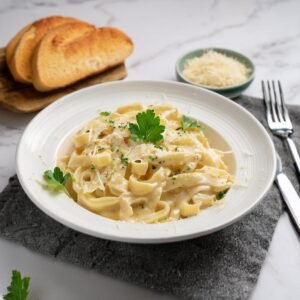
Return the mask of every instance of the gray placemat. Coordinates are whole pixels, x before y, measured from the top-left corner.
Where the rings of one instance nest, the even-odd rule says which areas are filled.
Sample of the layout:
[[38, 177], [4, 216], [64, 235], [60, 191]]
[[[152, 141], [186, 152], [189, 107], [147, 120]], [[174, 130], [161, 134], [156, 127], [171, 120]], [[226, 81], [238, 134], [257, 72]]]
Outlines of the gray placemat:
[[[94, 238], [74, 231], [54, 221], [38, 209], [28, 198], [23, 191], [15, 175], [0, 196], [0, 236], [4, 238], [21, 244], [28, 248], [64, 261], [97, 271], [129, 282], [162, 292], [174, 295], [183, 299], [245, 299], [254, 287], [271, 240], [277, 222], [282, 212], [283, 205], [277, 189], [274, 185], [267, 195], [254, 211], [240, 221], [231, 226], [211, 235], [187, 241], [160, 245], [141, 245], [116, 242]], [[299, 191], [299, 186], [287, 148], [280, 139], [274, 138], [274, 142], [283, 160], [284, 169]], [[262, 102], [256, 99], [243, 96], [236, 101], [252, 112], [265, 126], [264, 110]], [[292, 120], [295, 126], [295, 138], [298, 148], [300, 147], [300, 107], [289, 107]]]

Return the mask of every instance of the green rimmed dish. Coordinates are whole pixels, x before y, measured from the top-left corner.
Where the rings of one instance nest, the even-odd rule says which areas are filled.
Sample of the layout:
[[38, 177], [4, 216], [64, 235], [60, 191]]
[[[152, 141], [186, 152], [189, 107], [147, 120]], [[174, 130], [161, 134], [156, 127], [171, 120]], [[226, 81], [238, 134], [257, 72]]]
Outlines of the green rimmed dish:
[[[182, 56], [177, 60], [176, 65], [176, 74], [179, 81], [201, 87], [218, 93], [226, 97], [233, 99], [237, 97], [245, 91], [253, 81], [255, 74], [255, 67], [253, 63], [249, 58], [242, 54], [235, 51], [229, 49], [219, 48], [204, 48], [202, 49], [198, 49], [187, 53]], [[191, 59], [195, 57], [199, 57], [210, 50], [214, 50], [214, 51], [235, 59], [245, 65], [249, 71], [247, 80], [237, 85], [231, 86], [224, 88], [219, 88], [197, 84], [189, 80], [183, 75], [183, 71], [187, 60]]]

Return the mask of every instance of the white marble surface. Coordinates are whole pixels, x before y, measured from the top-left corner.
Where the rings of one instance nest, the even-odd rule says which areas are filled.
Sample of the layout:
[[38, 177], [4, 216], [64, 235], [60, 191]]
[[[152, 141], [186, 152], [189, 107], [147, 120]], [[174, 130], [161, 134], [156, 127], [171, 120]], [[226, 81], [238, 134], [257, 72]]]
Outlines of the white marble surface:
[[[300, 105], [300, 16], [300, 0], [242, 1], [237, 0], [185, 1], [107, 0], [102, 1], [94, 0], [85, 1], [79, 0], [62, 1], [46, 0], [0, 0], [0, 45], [5, 46], [11, 36], [25, 24], [43, 16], [60, 14], [78, 17], [99, 25], [107, 24], [120, 27], [132, 37], [136, 45], [134, 53], [127, 63], [129, 74], [128, 79], [165, 79], [174, 80], [174, 65], [177, 57], [187, 51], [195, 48], [215, 46], [231, 48], [244, 53], [253, 59], [257, 68], [256, 79], [246, 93], [253, 96], [261, 96], [260, 79], [273, 78], [282, 80], [287, 102]], [[94, 299], [172, 299], [166, 295], [162, 295], [82, 269], [52, 260], [0, 239], [0, 295], [9, 282], [11, 269], [16, 268], [32, 277], [31, 299], [42, 299], [46, 300], [61, 299], [67, 300]], [[255, 299], [300, 299], [300, 247], [299, 238], [293, 229], [286, 213], [279, 221], [272, 243], [257, 284], [250, 298]], [[17, 115], [0, 109], [0, 191], [6, 185], [9, 177], [15, 173], [15, 148], [24, 128], [34, 115]]]

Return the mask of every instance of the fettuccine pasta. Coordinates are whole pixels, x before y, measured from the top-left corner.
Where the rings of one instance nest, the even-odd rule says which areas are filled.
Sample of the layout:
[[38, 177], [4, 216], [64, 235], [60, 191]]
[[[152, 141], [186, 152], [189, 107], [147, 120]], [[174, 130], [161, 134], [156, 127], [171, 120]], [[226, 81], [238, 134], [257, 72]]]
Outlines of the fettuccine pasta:
[[[114, 112], [101, 112], [97, 118], [90, 121], [73, 136], [73, 149], [70, 154], [59, 158], [58, 164], [63, 171], [71, 174], [73, 179], [69, 187], [69, 192], [78, 204], [95, 213], [112, 219], [143, 223], [155, 223], [176, 220], [197, 215], [202, 210], [211, 206], [223, 197], [234, 181], [223, 160], [224, 152], [211, 148], [203, 130], [196, 121], [180, 115], [177, 109], [169, 105], [155, 105], [146, 107], [141, 104], [132, 104], [120, 107]], [[139, 113], [148, 111], [153, 113], [159, 118], [161, 135], [156, 142], [151, 142], [151, 137], [154, 141], [157, 128], [146, 125], [144, 129], [147, 133], [141, 138], [133, 130], [138, 119]], [[142, 130], [143, 123], [141, 118], [140, 129]]]

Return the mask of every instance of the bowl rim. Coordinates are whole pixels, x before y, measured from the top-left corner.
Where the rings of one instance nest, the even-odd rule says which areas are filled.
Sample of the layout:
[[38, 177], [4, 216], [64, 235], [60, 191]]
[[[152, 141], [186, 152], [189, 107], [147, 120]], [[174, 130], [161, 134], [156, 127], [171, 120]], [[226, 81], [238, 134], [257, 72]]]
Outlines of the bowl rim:
[[[256, 69], [254, 64], [252, 60], [248, 57], [241, 53], [227, 48], [212, 47], [209, 47], [205, 48], [200, 48], [187, 52], [179, 57], [176, 61], [176, 72], [180, 79], [189, 84], [207, 89], [218, 92], [228, 92], [235, 89], [240, 88], [252, 82], [255, 76]], [[221, 87], [215, 87], [204, 85], [199, 84], [191, 81], [186, 78], [182, 73], [182, 72], [179, 67], [179, 63], [183, 60], [186, 60], [186, 56], [197, 53], [197, 52], [201, 51], [205, 52], [210, 50], [214, 50], [217, 52], [222, 53], [222, 52], [226, 53], [230, 53], [234, 55], [234, 57], [242, 57], [251, 66], [251, 70], [250, 75], [245, 81], [237, 85], [235, 85], [227, 87], [219, 88]], [[243, 62], [242, 62], [237, 58], [238, 61], [245, 65]]]

